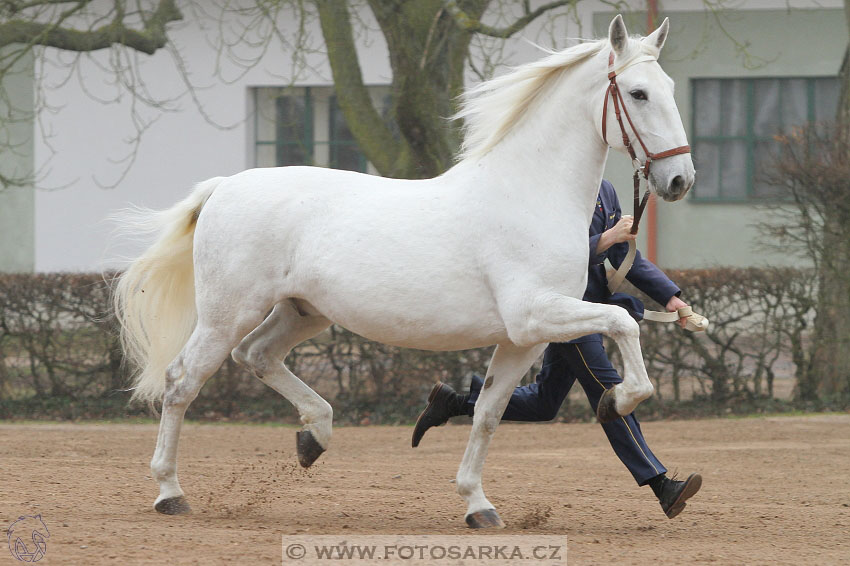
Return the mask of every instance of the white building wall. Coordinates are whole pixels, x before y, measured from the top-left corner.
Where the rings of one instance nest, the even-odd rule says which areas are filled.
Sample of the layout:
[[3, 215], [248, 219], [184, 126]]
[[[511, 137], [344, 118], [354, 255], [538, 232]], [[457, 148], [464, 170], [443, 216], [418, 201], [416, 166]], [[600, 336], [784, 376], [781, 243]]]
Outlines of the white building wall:
[[[55, 114], [42, 111], [40, 128], [51, 134], [36, 139], [35, 161], [42, 170], [36, 195], [35, 262], [36, 271], [92, 270], [115, 264], [115, 258], [138, 253], [138, 248], [109, 245], [114, 225], [106, 219], [114, 211], [130, 204], [154, 208], [167, 208], [185, 195], [193, 184], [210, 177], [237, 173], [252, 164], [253, 121], [248, 114], [252, 86], [332, 85], [330, 70], [324, 57], [317, 53], [309, 59], [310, 72], [297, 77], [289, 54], [274, 44], [257, 67], [228, 84], [217, 75], [215, 53], [209, 44], [213, 22], [196, 20], [178, 24], [170, 33], [185, 62], [201, 106], [212, 120], [208, 121], [188, 95], [171, 53], [160, 51], [152, 56], [136, 55], [141, 78], [157, 98], [180, 96], [175, 113], [141, 108], [143, 116], [156, 119], [144, 133], [136, 150], [126, 141], [137, 134], [131, 117], [134, 99], [123, 91], [120, 101], [106, 105], [92, 97], [114, 98], [117, 90], [108, 82], [112, 79], [97, 66], [109, 65], [110, 52], [79, 58], [76, 77], [56, 87], [68, 74], [60, 68], [69, 55], [49, 50], [38, 60], [36, 72], [46, 90], [46, 104], [62, 108]], [[365, 82], [375, 84], [388, 84], [389, 77], [386, 47], [379, 33], [370, 33], [360, 50]], [[240, 70], [224, 57], [220, 76], [235, 77]], [[122, 179], [125, 165], [114, 163], [132, 154], [134, 161]]]
[[[183, 10], [186, 19], [168, 32], [179, 49], [201, 104], [214, 123], [228, 127], [218, 128], [207, 121], [188, 95], [171, 53], [163, 50], [152, 56], [129, 54], [139, 61], [140, 78], [156, 97], [179, 96], [177, 111], [162, 113], [141, 107], [140, 113], [148, 119], [158, 117], [145, 132], [129, 169], [113, 162], [133, 153], [126, 140], [136, 134], [132, 119], [133, 98], [110, 83], [111, 77], [101, 69], [113, 53], [98, 53], [78, 59], [72, 79], [66, 80], [69, 55], [47, 50], [36, 60], [36, 76], [40, 78], [46, 104], [59, 110], [41, 112], [35, 145], [35, 164], [40, 173], [35, 199], [35, 267], [36, 271], [95, 270], [114, 265], [117, 257], [135, 255], [141, 248], [115, 242], [108, 214], [131, 204], [164, 209], [183, 197], [194, 183], [213, 176], [233, 174], [253, 165], [253, 120], [249, 117], [251, 88], [259, 86], [332, 86], [330, 70], [322, 53], [318, 21], [308, 31], [319, 51], [308, 56], [307, 69], [297, 74], [293, 68], [291, 52], [274, 43], [263, 60], [243, 76], [227, 57], [217, 60], [209, 41], [217, 32], [215, 22], [190, 9]], [[610, 5], [594, 0], [579, 3], [579, 26], [566, 17], [527, 30], [522, 36], [547, 47], [566, 47], [567, 39], [592, 35], [594, 12], [610, 11]], [[391, 76], [386, 45], [367, 9], [359, 15], [372, 31], [360, 35], [359, 57], [366, 84], [389, 85]], [[540, 57], [537, 51], [518, 37], [508, 42], [502, 54], [505, 62], [515, 64]], [[686, 0], [679, 2], [660, 2], [660, 10], [703, 9], [701, 0]], [[786, 8], [786, 0], [750, 0], [739, 4], [757, 8]], [[840, 0], [825, 0], [817, 5], [840, 6]], [[119, 100], [108, 105], [94, 98], [113, 99], [120, 93]], [[792, 6], [813, 6], [814, 2], [793, 2]], [[636, 0], [634, 9], [642, 9], [646, 3]]]

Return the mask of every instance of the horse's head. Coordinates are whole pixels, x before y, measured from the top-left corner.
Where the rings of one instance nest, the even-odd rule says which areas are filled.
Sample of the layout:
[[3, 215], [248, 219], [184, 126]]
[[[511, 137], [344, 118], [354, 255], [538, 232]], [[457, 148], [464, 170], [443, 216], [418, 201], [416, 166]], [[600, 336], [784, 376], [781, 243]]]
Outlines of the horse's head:
[[606, 91], [602, 112], [603, 136], [611, 147], [628, 153], [630, 144], [640, 165], [649, 163], [649, 184], [660, 197], [668, 201], [680, 200], [693, 185], [695, 173], [684, 128], [674, 97], [674, 83], [658, 64], [657, 59], [669, 31], [668, 18], [649, 36], [639, 39], [629, 37], [622, 17], [618, 14], [609, 26], [610, 53], [604, 55], [609, 57], [609, 90], [613, 82], [620, 95], [611, 90]]

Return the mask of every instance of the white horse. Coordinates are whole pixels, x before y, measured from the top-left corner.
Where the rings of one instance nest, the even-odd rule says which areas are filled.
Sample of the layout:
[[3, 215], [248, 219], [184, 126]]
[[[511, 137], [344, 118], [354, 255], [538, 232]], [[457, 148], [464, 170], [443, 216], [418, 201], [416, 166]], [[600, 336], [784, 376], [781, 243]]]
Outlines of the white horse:
[[[142, 368], [135, 382], [135, 398], [162, 401], [161, 422], [151, 470], [161, 489], [154, 508], [167, 515], [190, 511], [177, 477], [177, 445], [185, 410], [229, 353], [297, 407], [304, 427], [295, 438], [301, 465], [309, 466], [330, 444], [333, 408], [284, 365], [291, 348], [336, 323], [370, 339], [398, 346], [432, 350], [460, 350], [497, 344], [476, 407], [470, 439], [457, 475], [457, 490], [467, 503], [466, 522], [473, 527], [504, 526], [482, 489], [481, 474], [489, 443], [514, 387], [549, 342], [562, 342], [599, 331], [615, 339], [624, 357], [624, 381], [611, 391], [609, 410], [625, 416], [654, 392], [641, 358], [638, 324], [620, 307], [583, 302], [589, 254], [587, 235], [608, 151], [601, 128], [610, 53], [635, 129], [653, 151], [688, 143], [673, 97], [673, 83], [656, 62], [668, 30], [667, 20], [646, 39], [630, 38], [619, 15], [610, 24], [609, 39], [574, 46], [475, 87], [467, 93], [459, 116], [465, 119], [466, 135], [460, 161], [442, 176], [427, 180], [396, 180], [331, 169], [300, 167], [256, 169], [199, 183], [188, 198], [164, 212], [150, 213], [132, 226], [157, 230], [158, 240], [126, 270], [115, 289], [115, 302], [127, 355]], [[694, 170], [689, 155], [677, 155], [653, 164], [650, 185], [667, 201], [679, 200], [693, 184]], [[606, 124], [612, 148], [623, 150], [619, 128], [613, 119]]]

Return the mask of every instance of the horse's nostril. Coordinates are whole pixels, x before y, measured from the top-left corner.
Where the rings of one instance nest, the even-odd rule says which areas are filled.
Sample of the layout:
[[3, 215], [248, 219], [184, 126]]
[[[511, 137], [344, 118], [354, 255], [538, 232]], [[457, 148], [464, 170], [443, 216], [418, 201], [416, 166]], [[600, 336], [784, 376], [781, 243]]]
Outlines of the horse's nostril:
[[685, 180], [681, 175], [677, 175], [671, 182], [670, 187], [672, 193], [677, 194], [683, 190], [685, 186]]

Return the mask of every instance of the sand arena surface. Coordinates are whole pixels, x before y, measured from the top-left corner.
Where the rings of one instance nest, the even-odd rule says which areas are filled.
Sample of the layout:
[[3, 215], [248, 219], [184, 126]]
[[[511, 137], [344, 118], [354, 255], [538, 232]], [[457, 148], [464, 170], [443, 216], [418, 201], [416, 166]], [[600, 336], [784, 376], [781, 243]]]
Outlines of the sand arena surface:
[[[452, 485], [470, 427], [453, 425], [429, 431], [418, 450], [410, 448], [411, 427], [337, 428], [331, 448], [309, 471], [297, 467], [292, 427], [189, 424], [183, 428], [179, 465], [181, 483], [195, 512], [189, 516], [163, 517], [151, 509], [158, 490], [148, 468], [156, 437], [156, 426], [147, 424], [0, 424], [0, 520], [4, 529], [20, 515], [41, 514], [50, 532], [44, 564], [65, 565], [132, 564], [281, 564], [281, 534], [398, 533], [423, 534], [469, 534], [463, 520], [465, 506]], [[502, 533], [564, 534], [568, 539], [569, 564], [850, 564], [850, 414], [645, 423], [642, 427], [651, 447], [671, 471], [703, 473], [704, 487], [677, 519], [667, 520], [648, 488], [638, 488], [609, 446], [597, 424], [504, 425], [499, 428], [485, 467], [484, 489], [508, 526]], [[0, 542], [0, 565], [22, 564], [9, 554], [4, 536]]]

